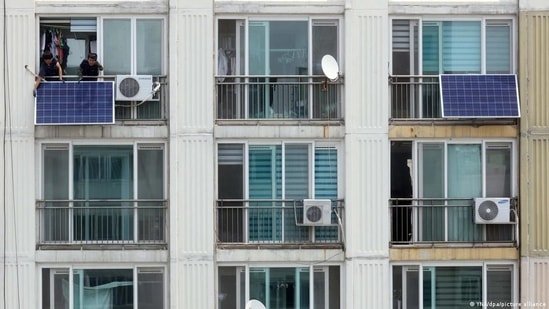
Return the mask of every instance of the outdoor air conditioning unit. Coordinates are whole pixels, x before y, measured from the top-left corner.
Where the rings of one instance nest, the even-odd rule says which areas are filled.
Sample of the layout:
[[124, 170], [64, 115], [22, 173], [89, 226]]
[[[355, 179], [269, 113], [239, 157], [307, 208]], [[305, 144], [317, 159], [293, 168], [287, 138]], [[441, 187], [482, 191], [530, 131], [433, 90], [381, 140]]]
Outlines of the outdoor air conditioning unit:
[[331, 211], [332, 209], [331, 204], [331, 200], [323, 200], [305, 199], [303, 205], [303, 225], [312, 226], [322, 226], [331, 225]]
[[153, 84], [153, 80], [152, 75], [116, 75], [116, 100], [121, 101], [141, 101], [152, 98]]
[[480, 224], [507, 224], [512, 223], [510, 220], [510, 198], [474, 198], [474, 213], [475, 223]]

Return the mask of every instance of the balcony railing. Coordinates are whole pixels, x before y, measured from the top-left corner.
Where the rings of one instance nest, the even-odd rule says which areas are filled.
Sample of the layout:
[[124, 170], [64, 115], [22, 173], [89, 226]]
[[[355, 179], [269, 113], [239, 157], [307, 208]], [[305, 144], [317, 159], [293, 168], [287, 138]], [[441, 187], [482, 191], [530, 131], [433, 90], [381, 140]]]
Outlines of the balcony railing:
[[438, 75], [432, 76], [433, 75], [426, 76], [417, 75], [415, 76], [390, 76], [389, 81], [391, 109], [391, 119], [426, 119], [441, 118], [441, 106], [439, 80]]
[[163, 245], [167, 245], [167, 200], [41, 200], [36, 202], [38, 234], [38, 245], [44, 245]]
[[475, 244], [503, 246], [517, 246], [517, 239], [518, 227], [516, 217], [517, 204], [513, 198], [510, 224], [478, 224], [474, 222], [474, 205], [472, 199], [444, 199], [440, 198], [430, 199], [395, 198], [389, 200], [389, 210], [391, 230], [391, 245], [420, 245], [424, 244], [437, 245], [463, 244], [468, 245]]
[[282, 76], [245, 76], [229, 75], [229, 76], [216, 76], [217, 94], [217, 120], [231, 119], [294, 119], [299, 120], [303, 119], [316, 120], [342, 120], [342, 79], [335, 82], [328, 81], [324, 76]]
[[333, 200], [330, 220], [330, 224], [322, 226], [308, 226], [303, 224], [303, 200], [218, 200], [216, 209], [217, 227], [217, 245], [224, 244], [283, 245], [287, 244], [294, 245], [314, 244], [318, 245], [323, 244], [342, 245], [344, 241], [343, 233], [344, 202], [340, 200]]
[[[153, 85], [159, 85], [158, 91], [145, 100], [142, 101], [115, 101], [115, 121], [163, 121], [167, 120], [169, 101], [169, 91], [167, 79], [167, 76], [163, 75], [153, 75]], [[104, 75], [97, 78], [98, 81], [116, 81], [116, 75]], [[64, 79], [70, 82], [75, 82], [81, 78], [75, 75], [65, 75]], [[113, 94], [116, 100], [116, 88]]]

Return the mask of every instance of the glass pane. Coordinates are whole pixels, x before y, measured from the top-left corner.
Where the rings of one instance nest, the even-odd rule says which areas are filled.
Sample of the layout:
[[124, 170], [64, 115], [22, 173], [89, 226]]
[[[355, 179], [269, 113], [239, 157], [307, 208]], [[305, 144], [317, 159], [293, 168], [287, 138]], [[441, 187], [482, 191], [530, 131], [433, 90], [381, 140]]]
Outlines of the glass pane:
[[505, 144], [503, 145], [493, 145], [495, 146], [488, 145], [486, 151], [486, 197], [511, 197], [511, 144]]
[[162, 26], [164, 22], [160, 19], [138, 19], [136, 22], [136, 60], [137, 74], [150, 75], [158, 75], [162, 74], [162, 62], [163, 40], [163, 31]]
[[319, 271], [315, 270], [313, 274], [314, 294], [314, 309], [328, 309], [325, 298], [327, 294], [326, 287], [326, 273], [323, 271]]
[[248, 53], [249, 61], [249, 75], [268, 75], [267, 50], [267, 41], [269, 22], [250, 22], [248, 32], [249, 30], [249, 49]]
[[423, 74], [428, 75], [434, 75], [439, 74], [440, 60], [440, 24], [438, 23], [428, 22], [423, 24], [423, 32], [422, 36], [423, 50], [422, 54], [423, 56], [422, 60], [423, 62]]
[[236, 267], [218, 267], [218, 309], [235, 309], [239, 308], [237, 302], [237, 288], [238, 290], [237, 281], [237, 272]]
[[164, 308], [164, 274], [158, 271], [156, 272], [138, 272], [138, 309], [159, 309]]
[[498, 25], [494, 24], [488, 24], [486, 27], [486, 72], [489, 73], [505, 74], [511, 73], [511, 28], [509, 24], [502, 24]]
[[127, 74], [131, 74], [131, 61], [132, 57], [131, 52], [132, 48], [131, 41], [131, 23], [130, 19], [105, 19], [103, 22], [103, 64], [105, 68], [104, 72], [106, 75]]
[[[230, 199], [242, 200], [244, 196], [244, 152], [242, 144], [218, 144], [218, 196], [219, 200]], [[243, 201], [223, 201], [218, 204], [217, 212], [218, 226], [217, 233], [218, 240], [224, 242], [242, 242], [243, 238], [245, 223]]]
[[[137, 171], [138, 191], [138, 199], [149, 199], [160, 200], [164, 199], [164, 154], [163, 149], [140, 149], [138, 152]], [[161, 201], [149, 202], [144, 202], [140, 201], [138, 204], [140, 208], [138, 214], [138, 224], [139, 240], [164, 240], [165, 219], [164, 214], [167, 210], [160, 208], [165, 206]]]
[[512, 269], [508, 268], [492, 268], [494, 269], [489, 268], [487, 271], [487, 301], [496, 303], [500, 302], [504, 303], [508, 303], [512, 302], [513, 298], [512, 279]]
[[406, 303], [404, 308], [411, 309], [415, 309], [419, 308], [419, 269], [411, 269], [405, 268], [404, 272], [405, 280], [405, 286], [403, 298], [406, 298], [402, 300]]
[[[482, 175], [481, 144], [471, 144], [469, 145], [459, 144], [448, 145], [448, 198], [472, 198], [482, 196]], [[472, 203], [464, 201], [454, 201], [449, 204], [456, 205], [455, 207], [449, 207], [448, 214], [448, 238], [452, 241], [477, 241], [482, 239], [482, 227], [478, 225], [474, 224], [472, 207]]]
[[[419, 156], [419, 178], [420, 198], [439, 198], [444, 197], [444, 186], [445, 182], [444, 175], [444, 145], [441, 143], [421, 143], [419, 146], [420, 155]], [[443, 200], [427, 200], [423, 202], [424, 207], [420, 207], [421, 215], [421, 235], [419, 240], [426, 241], [439, 241], [445, 239], [445, 232], [444, 217], [445, 211], [443, 207], [436, 207], [444, 204]]]
[[269, 268], [268, 302], [267, 307], [270, 309], [286, 309], [309, 308], [309, 273], [307, 268]]
[[295, 297], [296, 299], [294, 308], [299, 309], [303, 309], [310, 308], [311, 304], [309, 293], [310, 281], [310, 273], [309, 268], [298, 268], [295, 270], [296, 274], [296, 278]]
[[309, 166], [309, 145], [303, 144], [292, 144], [285, 147], [285, 175], [284, 179], [285, 187], [285, 199], [294, 200], [294, 203], [289, 203], [285, 205], [284, 212], [284, 241], [291, 241], [305, 240], [309, 238], [309, 231], [308, 227], [298, 227], [295, 222], [302, 222], [302, 212], [300, 212], [302, 204], [301, 200], [310, 197], [309, 190], [310, 185], [309, 181], [310, 177]]
[[69, 269], [54, 269], [44, 268], [42, 271], [42, 309], [69, 309]]
[[481, 73], [481, 25], [480, 21], [443, 21], [442, 46], [442, 53], [443, 73], [449, 74], [466, 73]]
[[[325, 147], [327, 148], [315, 148], [314, 176], [315, 186], [315, 198], [320, 199], [330, 199], [334, 200], [338, 198], [338, 182], [337, 173], [338, 169], [337, 165], [338, 159], [337, 149]], [[338, 232], [339, 228], [335, 226], [331, 226], [329, 227], [315, 227], [315, 240], [320, 241], [326, 241], [330, 240], [334, 241], [338, 240]], [[332, 222], [337, 222], [337, 217], [335, 213], [332, 213]], [[333, 208], [338, 206], [336, 202], [332, 202], [332, 208]]]
[[256, 299], [260, 301], [265, 305], [268, 298], [267, 293], [268, 293], [267, 288], [267, 272], [269, 272], [269, 269], [257, 268], [251, 268], [249, 273], [250, 279], [249, 287], [250, 291], [250, 299]]
[[[486, 190], [486, 197], [512, 197], [511, 186], [511, 143], [506, 143], [504, 144], [488, 144], [486, 150], [486, 182], [485, 186]], [[513, 225], [507, 224], [489, 224], [485, 226], [486, 232], [486, 240], [491, 241], [509, 241], [514, 239]]]
[[133, 240], [133, 211], [131, 202], [117, 202], [116, 200], [125, 199], [123, 200], [133, 199], [133, 146], [74, 146], [74, 169], [73, 173], [74, 191], [74, 199], [79, 201], [75, 202], [74, 215], [74, 224], [75, 240]]
[[249, 151], [249, 190], [250, 208], [248, 212], [249, 220], [249, 234], [250, 240], [280, 240], [282, 236], [281, 233], [281, 203], [272, 200], [282, 198], [282, 160], [281, 145], [275, 146], [250, 146]]
[[74, 270], [73, 283], [73, 305], [75, 309], [102, 309], [106, 308], [119, 309], [133, 308], [133, 270], [129, 269], [90, 269], [88, 270]]
[[306, 75], [308, 72], [308, 21], [269, 21], [269, 59], [270, 75]]
[[164, 178], [163, 174], [164, 168], [164, 154], [163, 149], [140, 149], [138, 152], [137, 172], [138, 176], [138, 199], [164, 199]]
[[42, 222], [44, 229], [43, 241], [60, 241], [69, 239], [69, 211], [68, 207], [69, 191], [69, 174], [68, 170], [69, 166], [69, 155], [68, 148], [53, 148], [44, 150], [43, 154], [44, 174], [43, 184], [44, 188], [44, 200], [64, 200], [56, 202], [46, 202], [42, 215]]
[[480, 302], [482, 299], [482, 267], [436, 267], [435, 281], [430, 285], [430, 291], [425, 291], [425, 280], [424, 283], [424, 297], [426, 292], [430, 292], [435, 294], [434, 303], [432, 303], [432, 308], [442, 309], [465, 308], [469, 308], [471, 302]]
[[338, 59], [338, 30], [337, 21], [314, 21], [312, 29], [313, 59], [312, 58], [313, 70], [312, 75], [324, 75], [321, 66], [321, 60], [324, 55], [332, 55], [336, 59]]

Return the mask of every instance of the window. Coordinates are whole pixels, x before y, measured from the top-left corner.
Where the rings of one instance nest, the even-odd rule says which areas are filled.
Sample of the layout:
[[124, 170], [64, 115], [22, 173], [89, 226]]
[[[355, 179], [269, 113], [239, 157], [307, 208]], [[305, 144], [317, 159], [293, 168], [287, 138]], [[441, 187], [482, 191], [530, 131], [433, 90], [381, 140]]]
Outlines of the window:
[[[262, 302], [268, 308], [276, 309], [288, 308], [303, 309], [307, 308], [324, 309], [340, 309], [340, 271], [339, 266], [328, 266], [324, 267], [218, 267], [218, 274], [218, 309], [229, 309], [244, 308], [247, 300], [256, 299]], [[249, 289], [249, 295], [245, 294]], [[310, 294], [311, 288], [314, 292]]]
[[392, 19], [392, 92], [392, 118], [437, 118], [441, 116], [440, 105], [440, 90], [438, 86], [438, 74], [515, 74], [514, 36], [513, 19], [506, 19], [469, 18], [460, 20]]
[[163, 57], [165, 53], [164, 42], [164, 18], [145, 18], [111, 18], [83, 17], [73, 18], [69, 17], [51, 18], [41, 17], [40, 22], [40, 30], [41, 36], [40, 51], [49, 50], [60, 62], [68, 75], [76, 75], [81, 61], [87, 58], [88, 53], [93, 52], [99, 55], [98, 59], [104, 66], [106, 75], [126, 74], [143, 75], [163, 75]]
[[393, 297], [393, 308], [458, 308], [475, 307], [482, 303], [510, 303], [515, 299], [514, 286], [514, 267], [510, 265], [489, 264], [485, 265], [436, 266], [432, 265], [401, 265], [392, 267]]
[[423, 74], [428, 75], [466, 73], [498, 74], [509, 73], [514, 73], [513, 62], [513, 52], [512, 21], [503, 19], [499, 20], [482, 19], [474, 20], [411, 20], [396, 19], [392, 20], [393, 28], [393, 75], [404, 75]]
[[164, 287], [164, 268], [145, 268], [140, 267], [132, 269], [84, 269], [62, 268], [42, 268], [42, 308], [46, 309], [61, 308], [68, 308], [72, 304], [72, 308], [83, 308], [120, 309], [124, 308], [147, 309], [165, 308], [164, 303], [165, 296]]
[[[338, 151], [335, 146], [316, 143], [281, 143], [277, 144], [218, 144], [218, 199], [248, 199], [247, 209], [242, 208], [242, 202], [223, 202], [224, 209], [220, 209], [220, 241], [243, 241], [246, 234], [249, 241], [296, 241], [310, 239], [309, 228], [298, 224], [302, 221], [302, 200], [309, 198], [334, 200], [333, 207], [337, 205], [335, 201], [338, 197]], [[316, 227], [314, 237], [325, 240], [337, 238], [338, 230], [334, 227]], [[235, 218], [227, 221], [226, 217]]]
[[[321, 87], [320, 83], [324, 80], [317, 75], [322, 75], [321, 60], [324, 55], [329, 54], [338, 59], [339, 20], [302, 19], [282, 20], [256, 19], [218, 19], [218, 102], [218, 118], [337, 118], [340, 114], [337, 104], [337, 88], [333, 85]], [[247, 76], [247, 78], [233, 78], [229, 75]], [[249, 82], [249, 87], [245, 87], [245, 82]]]
[[[77, 80], [81, 62], [86, 59], [89, 52], [98, 53], [98, 60], [104, 68], [105, 81], [113, 81], [113, 75], [152, 75], [154, 82], [163, 82], [165, 71], [165, 59], [167, 59], [165, 21], [163, 17], [112, 17], [40, 17], [40, 54], [45, 50], [50, 50], [63, 67], [65, 79], [69, 81]], [[160, 96], [157, 94], [138, 105], [129, 101], [117, 101], [116, 106], [116, 119], [161, 119], [163, 113], [159, 100]]]
[[136, 242], [165, 242], [164, 232], [166, 215], [164, 172], [164, 146], [159, 144], [93, 145], [44, 144], [42, 149], [43, 159], [43, 196], [41, 240], [45, 242], [108, 242], [113, 243]]
[[472, 199], [476, 197], [513, 197], [516, 185], [514, 143], [509, 141], [484, 141], [470, 142], [449, 141], [445, 142], [423, 141], [393, 141], [391, 151], [391, 184], [392, 198], [404, 198], [417, 197], [419, 205], [404, 205], [393, 208], [393, 241], [397, 240], [408, 241], [412, 233], [415, 241], [446, 241], [463, 242], [486, 241], [512, 241], [514, 238], [512, 224], [494, 224], [484, 225], [474, 224]]

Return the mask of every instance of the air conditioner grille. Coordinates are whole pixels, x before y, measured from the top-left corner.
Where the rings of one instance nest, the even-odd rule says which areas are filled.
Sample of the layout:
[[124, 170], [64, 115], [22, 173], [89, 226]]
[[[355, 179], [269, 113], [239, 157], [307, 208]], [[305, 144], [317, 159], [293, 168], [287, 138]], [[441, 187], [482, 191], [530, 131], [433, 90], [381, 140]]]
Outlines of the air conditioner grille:
[[478, 207], [478, 213], [480, 217], [484, 220], [489, 221], [494, 219], [497, 217], [499, 210], [498, 211], [498, 206], [494, 201], [490, 200], [486, 200], [481, 203]]
[[139, 92], [140, 88], [139, 82], [135, 79], [130, 77], [127, 77], [122, 80], [119, 85], [119, 90], [121, 94], [127, 97], [132, 97], [136, 96]]
[[323, 213], [321, 208], [318, 206], [310, 206], [310, 207], [306, 209], [306, 215], [307, 219], [311, 222], [319, 222], [322, 218]]

